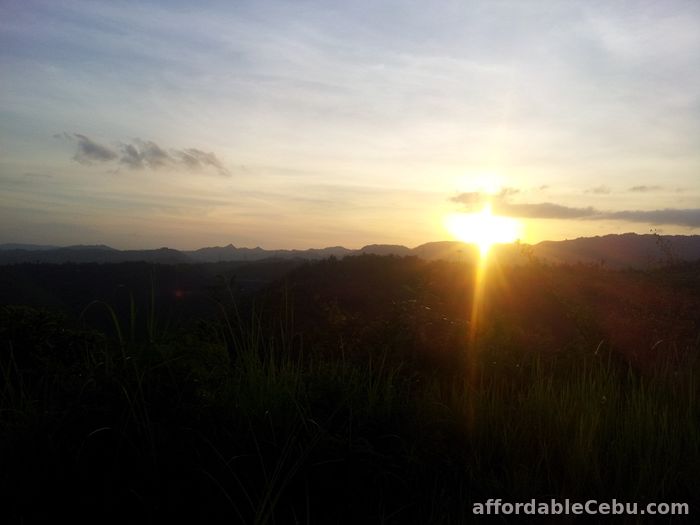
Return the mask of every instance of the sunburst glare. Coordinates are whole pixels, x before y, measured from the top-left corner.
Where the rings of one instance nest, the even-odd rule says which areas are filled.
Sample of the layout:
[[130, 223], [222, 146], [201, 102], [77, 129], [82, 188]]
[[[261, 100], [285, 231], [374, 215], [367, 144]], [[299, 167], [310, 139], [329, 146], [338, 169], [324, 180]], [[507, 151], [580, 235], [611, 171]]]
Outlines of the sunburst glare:
[[521, 231], [521, 222], [511, 218], [493, 215], [490, 203], [486, 203], [481, 212], [468, 214], [460, 213], [447, 216], [445, 223], [447, 230], [455, 237], [464, 242], [477, 245], [482, 256], [487, 255], [492, 245], [502, 243], [510, 243], [515, 241], [519, 238]]

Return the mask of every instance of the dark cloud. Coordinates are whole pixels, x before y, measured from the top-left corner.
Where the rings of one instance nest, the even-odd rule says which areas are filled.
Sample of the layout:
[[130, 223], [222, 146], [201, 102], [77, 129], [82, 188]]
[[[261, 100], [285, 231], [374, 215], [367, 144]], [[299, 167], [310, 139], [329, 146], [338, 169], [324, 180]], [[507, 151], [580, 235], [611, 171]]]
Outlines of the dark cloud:
[[108, 147], [98, 143], [84, 135], [80, 134], [74, 134], [74, 136], [77, 140], [77, 150], [73, 158], [73, 159], [82, 164], [90, 165], [94, 162], [104, 162], [113, 160], [117, 158], [118, 154]]
[[611, 193], [611, 189], [606, 186], [602, 185], [586, 190], [586, 193], [590, 193], [602, 195], [605, 194], [609, 194]]
[[75, 137], [68, 133], [64, 131], [65, 132], [57, 133], [56, 133], [51, 136], [55, 139], [67, 141], [72, 142], [75, 140]]
[[26, 173], [22, 173], [23, 177], [34, 178], [44, 178], [44, 179], [48, 178], [52, 178], [52, 175], [43, 173], [28, 172], [24, 172]]
[[144, 167], [144, 161], [140, 151], [132, 144], [124, 144], [121, 148], [122, 155], [119, 162], [123, 164], [132, 169], [140, 169]]
[[639, 210], [603, 211], [590, 206], [581, 208], [546, 202], [542, 203], [513, 203], [508, 200], [508, 193], [501, 192], [497, 195], [490, 195], [477, 192], [461, 193], [449, 200], [464, 205], [466, 211], [477, 211], [487, 202], [491, 203], [493, 212], [499, 215], [523, 218], [544, 219], [612, 220], [660, 225], [675, 225], [695, 228], [700, 227], [700, 209], [681, 209]]
[[499, 194], [498, 194], [500, 198], [504, 198], [510, 196], [520, 193], [520, 190], [517, 188], [510, 187], [506, 187], [501, 190]]
[[634, 192], [641, 192], [639, 193], [658, 191], [662, 189], [662, 187], [657, 185], [650, 186], [644, 185], [639, 185], [629, 188], [629, 191]]
[[579, 208], [569, 207], [548, 202], [542, 203], [531, 203], [516, 204], [503, 201], [498, 201], [493, 204], [493, 211], [498, 214], [527, 218], [565, 219], [588, 218], [592, 218], [598, 213], [593, 207]]
[[126, 143], [121, 145], [121, 156], [119, 162], [132, 169], [140, 169], [147, 167], [153, 169], [157, 169], [169, 166], [175, 166], [177, 163], [176, 159], [165, 150], [153, 141], [144, 141], [136, 138], [133, 143]]
[[151, 141], [138, 141], [141, 148], [141, 152], [142, 156], [150, 168], [157, 169], [172, 164], [174, 159], [165, 150], [155, 143]]
[[672, 225], [685, 226], [695, 228], [700, 227], [700, 209], [672, 209], [668, 208], [659, 210], [644, 210], [630, 211], [606, 212], [594, 218], [620, 220], [631, 222], [647, 223], [657, 225]]
[[181, 162], [190, 169], [197, 170], [207, 166], [213, 167], [222, 175], [229, 175], [228, 171], [214, 153], [210, 152], [205, 152], [194, 148], [190, 148], [178, 152], [179, 156]]
[[453, 202], [463, 204], [469, 208], [472, 208], [473, 206], [480, 205], [484, 203], [487, 197], [483, 194], [479, 192], [465, 192], [467, 193], [462, 193], [449, 199]]
[[83, 164], [91, 164], [95, 162], [110, 162], [116, 160], [122, 165], [133, 170], [138, 170], [147, 168], [155, 170], [163, 168], [187, 169], [191, 171], [203, 171], [212, 167], [220, 175], [229, 176], [230, 172], [216, 155], [212, 152], [207, 152], [196, 148], [176, 149], [167, 149], [152, 141], [137, 139], [127, 143], [121, 143], [116, 151], [106, 146], [100, 144], [85, 135], [77, 134], [70, 135], [64, 132], [53, 135], [58, 139], [77, 142], [77, 151], [73, 159]]
[[492, 195], [479, 192], [467, 192], [459, 194], [449, 199], [453, 202], [465, 205], [468, 209], [472, 210], [477, 208], [481, 208], [485, 202], [504, 202], [507, 197], [520, 193], [520, 189], [509, 187], [505, 187], [498, 194]]

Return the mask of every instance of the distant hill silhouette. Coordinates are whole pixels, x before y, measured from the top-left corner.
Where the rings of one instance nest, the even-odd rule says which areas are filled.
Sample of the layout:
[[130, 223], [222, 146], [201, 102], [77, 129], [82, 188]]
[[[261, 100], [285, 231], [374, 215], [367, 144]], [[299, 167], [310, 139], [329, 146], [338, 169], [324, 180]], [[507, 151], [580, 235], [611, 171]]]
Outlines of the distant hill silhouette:
[[181, 252], [187, 255], [192, 261], [201, 262], [244, 261], [252, 261], [275, 258], [323, 259], [332, 256], [341, 257], [355, 253], [357, 251], [338, 246], [319, 249], [297, 250], [266, 250], [259, 247], [253, 248], [238, 248], [231, 244], [224, 247], [209, 247], [191, 251]]
[[177, 250], [166, 248], [151, 250], [118, 250], [104, 245], [94, 246], [86, 246], [81, 245], [62, 248], [35, 250], [20, 249], [0, 251], [0, 264], [12, 264], [29, 262], [46, 263], [115, 263], [137, 261], [170, 264], [192, 262], [187, 255]]
[[686, 261], [700, 260], [700, 236], [664, 235], [640, 235], [628, 233], [624, 234], [560, 241], [545, 241], [533, 246], [533, 255], [541, 259], [559, 263], [587, 263], [600, 264], [611, 268], [649, 266]]
[[412, 255], [428, 260], [457, 260], [468, 261], [475, 260], [479, 257], [479, 252], [476, 246], [456, 241], [439, 241], [437, 242], [431, 242], [420, 245], [412, 250]]
[[[118, 250], [105, 245], [57, 247], [20, 244], [0, 244], [0, 264], [12, 264], [28, 262], [49, 263], [85, 263], [89, 262], [110, 263], [141, 261], [166, 264], [237, 261], [257, 261], [267, 259], [300, 259], [315, 260], [361, 254], [413, 256], [428, 260], [449, 260], [476, 261], [480, 253], [475, 246], [456, 241], [440, 241], [423, 244], [412, 249], [401, 245], [369, 245], [357, 250], [349, 249], [339, 246], [318, 249], [296, 250], [268, 250], [258, 247], [254, 248], [236, 247], [232, 244], [222, 247], [208, 247], [190, 251], [180, 251], [168, 248], [148, 250]], [[560, 241], [546, 241], [533, 245], [517, 244], [497, 245], [492, 248], [491, 258], [503, 264], [519, 264], [535, 259], [545, 262], [573, 264], [577, 263], [601, 265], [613, 268], [656, 266], [678, 262], [700, 260], [700, 236], [638, 234], [627, 233]]]
[[401, 245], [387, 245], [374, 244], [365, 246], [359, 250], [361, 253], [377, 255], [389, 255], [406, 256], [415, 255], [411, 249]]

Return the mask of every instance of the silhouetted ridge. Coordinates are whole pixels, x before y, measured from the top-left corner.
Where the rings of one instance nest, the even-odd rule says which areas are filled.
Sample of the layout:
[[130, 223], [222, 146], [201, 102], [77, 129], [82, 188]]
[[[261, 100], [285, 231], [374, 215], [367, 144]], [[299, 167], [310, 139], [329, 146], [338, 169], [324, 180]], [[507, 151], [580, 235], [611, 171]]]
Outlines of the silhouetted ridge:
[[[72, 262], [77, 263], [95, 262], [106, 263], [141, 261], [166, 264], [239, 261], [257, 261], [265, 259], [295, 259], [318, 260], [332, 257], [341, 258], [348, 255], [370, 254], [376, 255], [414, 256], [428, 260], [448, 260], [468, 262], [476, 261], [480, 252], [475, 246], [458, 241], [438, 241], [423, 244], [411, 249], [401, 245], [371, 244], [357, 250], [336, 246], [317, 249], [295, 250], [267, 250], [257, 246], [253, 248], [237, 247], [232, 244], [222, 247], [207, 247], [189, 251], [181, 251], [165, 247], [152, 250], [118, 250], [105, 245], [80, 245], [56, 248], [49, 247], [30, 249], [11, 247], [35, 245], [7, 244], [0, 251], [0, 264], [11, 264], [27, 262], [58, 263]], [[494, 245], [489, 252], [490, 259], [506, 264], [521, 264], [533, 259], [555, 263], [603, 265], [612, 268], [659, 266], [678, 262], [700, 260], [700, 236], [638, 234], [626, 233], [559, 241], [545, 241], [535, 245], [517, 244]]]
[[360, 252], [369, 254], [382, 255], [397, 255], [404, 256], [413, 255], [412, 250], [402, 245], [371, 244], [364, 247], [360, 249]]

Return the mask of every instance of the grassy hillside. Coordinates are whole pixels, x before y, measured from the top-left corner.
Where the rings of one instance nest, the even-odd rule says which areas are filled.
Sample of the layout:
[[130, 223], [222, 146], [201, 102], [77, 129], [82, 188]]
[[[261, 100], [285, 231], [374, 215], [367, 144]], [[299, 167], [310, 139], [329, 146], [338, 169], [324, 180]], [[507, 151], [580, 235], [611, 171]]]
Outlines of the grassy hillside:
[[66, 309], [5, 305], [0, 308], [0, 488], [5, 516], [10, 524], [69, 516], [72, 520], [135, 519], [153, 523], [176, 517], [206, 522], [224, 519], [234, 523], [464, 523], [473, 521], [472, 503], [498, 497], [511, 502], [549, 499], [689, 502], [699, 512], [696, 485], [700, 469], [700, 421], [698, 373], [700, 282], [697, 264], [644, 272], [614, 272], [591, 266], [533, 266], [490, 269], [478, 314], [474, 316], [474, 268], [462, 263], [428, 262], [413, 258], [363, 256], [301, 265], [261, 290], [245, 292], [229, 277], [206, 291], [214, 307], [166, 325], [163, 318], [182, 298], [159, 293], [173, 284], [144, 264], [145, 281], [153, 291], [122, 312], [106, 300], [88, 307], [105, 325], [98, 331], [90, 319]]

